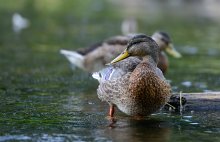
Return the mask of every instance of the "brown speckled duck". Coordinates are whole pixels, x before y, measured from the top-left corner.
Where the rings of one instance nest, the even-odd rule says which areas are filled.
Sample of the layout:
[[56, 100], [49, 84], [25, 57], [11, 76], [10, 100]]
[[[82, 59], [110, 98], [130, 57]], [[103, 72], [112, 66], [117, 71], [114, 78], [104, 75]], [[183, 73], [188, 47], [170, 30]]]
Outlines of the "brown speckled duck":
[[93, 77], [99, 81], [99, 86], [97, 90], [98, 97], [103, 101], [105, 101], [110, 104], [109, 114], [110, 118], [114, 116], [114, 108], [115, 106], [124, 113], [128, 115], [135, 116], [145, 116], [149, 115], [158, 110], [169, 100], [171, 90], [170, 86], [166, 81], [160, 69], [157, 68], [157, 64], [159, 59], [159, 48], [155, 41], [152, 38], [142, 34], [140, 34], [135, 36], [129, 41], [126, 49], [116, 58], [111, 62], [109, 66], [100, 71], [93, 74]]
[[[92, 72], [98, 71], [106, 66], [105, 65], [105, 64], [110, 62], [113, 58], [117, 56], [125, 49], [128, 42], [132, 37], [136, 35], [137, 34], [128, 34], [130, 35], [120, 36], [115, 36], [94, 45], [88, 48], [83, 48], [79, 49], [76, 51], [60, 50], [61, 54], [63, 54], [70, 62], [72, 66], [81, 68], [83, 70], [91, 73]], [[160, 48], [161, 53], [160, 51], [158, 66], [162, 71], [164, 73], [165, 73], [168, 67], [168, 61], [167, 57], [165, 53], [166, 52], [174, 57], [178, 58], [182, 55], [176, 51], [172, 44], [170, 37], [167, 33], [163, 32], [155, 32], [152, 36], [152, 38], [156, 41]]]

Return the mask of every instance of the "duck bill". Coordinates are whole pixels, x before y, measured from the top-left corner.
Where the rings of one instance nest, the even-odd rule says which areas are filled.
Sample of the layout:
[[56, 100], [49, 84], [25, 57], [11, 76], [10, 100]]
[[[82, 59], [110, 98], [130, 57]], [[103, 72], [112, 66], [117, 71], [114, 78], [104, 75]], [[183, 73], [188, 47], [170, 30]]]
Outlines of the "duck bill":
[[174, 44], [169, 44], [165, 50], [167, 53], [176, 58], [180, 58], [183, 56], [177, 51], [176, 50], [173, 45]]
[[125, 51], [120, 54], [120, 55], [110, 62], [110, 64], [112, 64], [120, 61], [128, 57], [129, 57], [129, 54], [126, 49]]

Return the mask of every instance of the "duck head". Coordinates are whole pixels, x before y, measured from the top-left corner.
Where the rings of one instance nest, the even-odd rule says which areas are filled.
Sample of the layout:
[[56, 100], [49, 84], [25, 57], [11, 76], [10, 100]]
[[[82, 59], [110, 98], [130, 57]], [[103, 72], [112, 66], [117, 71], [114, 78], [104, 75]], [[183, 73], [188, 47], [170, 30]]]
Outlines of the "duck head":
[[117, 57], [112, 61], [111, 62], [110, 64], [115, 63], [124, 59], [130, 56], [136, 56], [144, 58], [145, 57], [151, 57], [157, 65], [158, 60], [159, 48], [157, 44], [152, 38], [147, 36], [143, 34], [139, 34], [135, 36], [128, 42], [127, 48]]
[[156, 41], [159, 46], [161, 51], [163, 51], [163, 50], [169, 54], [170, 55], [176, 58], [181, 58], [182, 56], [174, 47], [171, 40], [170, 36], [165, 32], [157, 31], [159, 32], [155, 32], [152, 36], [152, 38]]

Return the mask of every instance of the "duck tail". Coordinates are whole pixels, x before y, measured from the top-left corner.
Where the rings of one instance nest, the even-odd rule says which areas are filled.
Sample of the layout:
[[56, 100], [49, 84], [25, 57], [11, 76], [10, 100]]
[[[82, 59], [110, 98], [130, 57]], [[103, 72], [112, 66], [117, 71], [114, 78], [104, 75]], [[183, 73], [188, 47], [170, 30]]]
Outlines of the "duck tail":
[[62, 49], [61, 48], [60, 53], [66, 57], [68, 59], [72, 66], [72, 68], [78, 67], [79, 68], [84, 69], [84, 60], [85, 60], [84, 56], [74, 51], [71, 51]]

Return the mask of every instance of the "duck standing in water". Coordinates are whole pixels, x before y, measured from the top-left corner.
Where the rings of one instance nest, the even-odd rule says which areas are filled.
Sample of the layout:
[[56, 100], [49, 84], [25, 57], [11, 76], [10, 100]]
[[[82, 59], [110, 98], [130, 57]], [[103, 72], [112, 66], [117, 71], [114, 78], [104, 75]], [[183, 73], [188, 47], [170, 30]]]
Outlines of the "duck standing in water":
[[[122, 36], [115, 36], [108, 39], [104, 41], [94, 45], [88, 48], [82, 48], [77, 51], [60, 50], [61, 54], [63, 54], [70, 62], [72, 66], [76, 66], [80, 68], [85, 71], [90, 72], [90, 73], [98, 71], [104, 68], [105, 68], [105, 64], [110, 62], [113, 58], [117, 56], [125, 49], [127, 44], [130, 39], [136, 35], [137, 34], [128, 34], [130, 35]], [[176, 58], [180, 58], [181, 54], [176, 51], [172, 44], [170, 37], [167, 33], [163, 32], [155, 32], [152, 36], [152, 37], [156, 42], [159, 46], [160, 52], [158, 66], [162, 71], [164, 73], [165, 73], [168, 67], [168, 61], [167, 57], [165, 53], [166, 52]]]
[[110, 105], [109, 114], [110, 118], [114, 116], [114, 110], [115, 106], [120, 110], [126, 114], [132, 116], [145, 116], [149, 115], [158, 110], [169, 100], [171, 89], [170, 85], [166, 81], [161, 71], [157, 66], [159, 58], [159, 48], [156, 42], [152, 38], [142, 34], [134, 36], [129, 42], [126, 49], [116, 58], [110, 63], [109, 67], [104, 69], [99, 72], [93, 74], [93, 77], [99, 80], [99, 86], [97, 90], [97, 93], [100, 100], [105, 101]]

